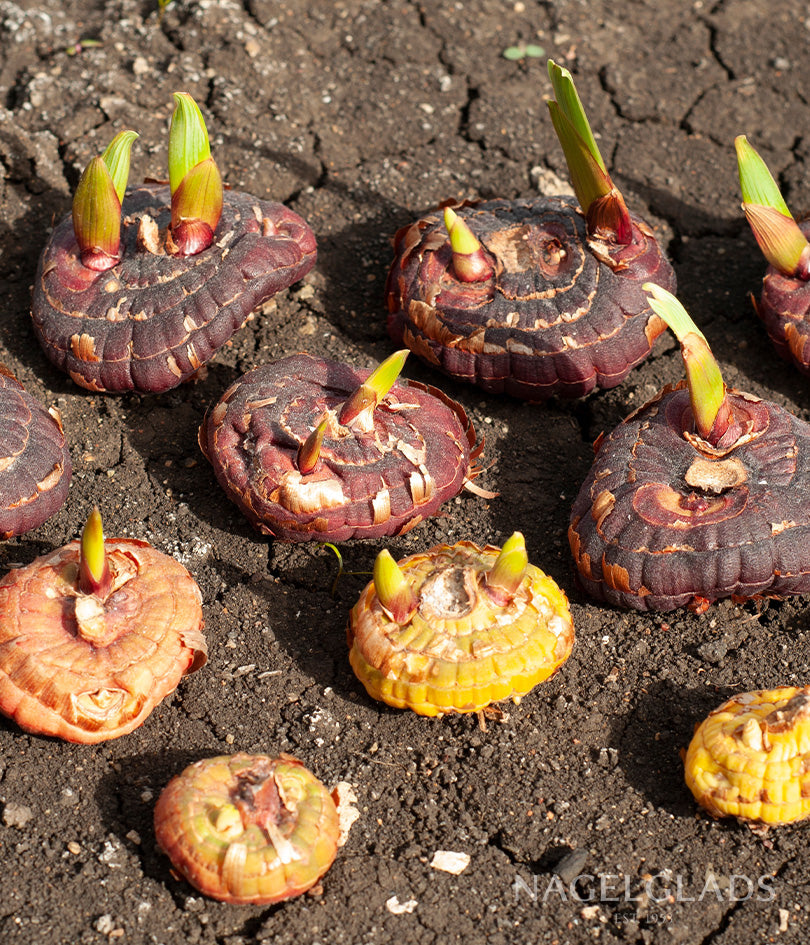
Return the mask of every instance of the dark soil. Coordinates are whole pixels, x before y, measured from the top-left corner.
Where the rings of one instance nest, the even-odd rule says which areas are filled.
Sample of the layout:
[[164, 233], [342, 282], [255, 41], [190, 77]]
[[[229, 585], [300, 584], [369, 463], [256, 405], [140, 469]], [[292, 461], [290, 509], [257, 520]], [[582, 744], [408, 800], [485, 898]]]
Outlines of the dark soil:
[[[337, 560], [327, 548], [271, 542], [257, 535], [222, 494], [195, 441], [205, 411], [237, 376], [265, 360], [303, 350], [368, 368], [388, 354], [383, 293], [394, 231], [447, 198], [525, 197], [557, 189], [567, 172], [543, 101], [550, 91], [543, 58], [505, 59], [504, 48], [530, 42], [572, 69], [610, 169], [634, 211], [652, 221], [677, 270], [680, 297], [709, 337], [728, 382], [810, 418], [808, 380], [776, 357], [750, 306], [765, 267], [741, 214], [732, 138], [745, 132], [774, 169], [795, 212], [808, 210], [810, 25], [806, 2], [753, 0], [548, 0], [175, 0], [160, 16], [157, 0], [0, 0], [0, 357], [38, 400], [61, 410], [75, 471], [66, 506], [44, 526], [0, 547], [3, 570], [75, 538], [94, 503], [100, 505], [108, 534], [142, 537], [185, 563], [202, 587], [211, 660], [131, 735], [92, 748], [26, 735], [10, 722], [0, 723], [0, 940], [4, 943], [376, 943], [787, 942], [805, 941], [810, 909], [808, 830], [800, 825], [760, 834], [701, 814], [684, 784], [680, 756], [697, 722], [733, 692], [808, 682], [808, 600], [711, 606], [707, 613], [635, 614], [596, 605], [577, 592], [565, 535], [571, 503], [591, 464], [591, 441], [683, 371], [671, 336], [617, 388], [580, 401], [531, 406], [449, 382], [410, 359], [405, 375], [440, 386], [463, 404], [486, 439], [487, 473], [477, 483], [501, 494], [491, 501], [466, 493], [405, 537], [385, 542], [396, 558], [444, 541], [502, 542], [515, 528], [524, 531], [531, 559], [558, 580], [571, 599], [578, 636], [573, 654], [559, 674], [483, 729], [474, 715], [432, 721], [372, 703], [349, 668], [344, 626], [382, 541], [343, 544], [346, 571], [332, 593]], [[289, 205], [312, 225], [320, 246], [313, 273], [263, 307], [197, 381], [160, 396], [101, 396], [80, 389], [50, 365], [36, 343], [28, 311], [37, 257], [54, 222], [67, 212], [80, 170], [124, 126], [138, 130], [131, 181], [165, 176], [167, 125], [175, 89], [191, 91], [205, 112], [216, 157], [229, 184]], [[157, 795], [172, 775], [197, 758], [239, 750], [295, 754], [328, 785], [344, 779], [354, 787], [360, 817], [317, 893], [272, 908], [236, 907], [204, 899], [176, 876], [155, 844], [150, 818]], [[430, 867], [437, 849], [469, 853], [470, 865], [458, 877]]]

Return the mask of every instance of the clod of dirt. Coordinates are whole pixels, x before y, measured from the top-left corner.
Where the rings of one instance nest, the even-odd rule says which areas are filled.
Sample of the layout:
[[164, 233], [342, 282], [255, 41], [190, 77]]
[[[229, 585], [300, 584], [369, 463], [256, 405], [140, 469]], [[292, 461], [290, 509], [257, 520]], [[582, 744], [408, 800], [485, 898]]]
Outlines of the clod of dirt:
[[685, 757], [685, 776], [687, 784], [697, 800], [713, 817], [734, 816], [743, 821], [776, 825], [791, 823], [810, 816], [810, 753], [807, 746], [810, 733], [810, 688], [783, 687], [738, 694], [713, 711], [697, 728]]
[[565, 593], [539, 569], [527, 562], [521, 576], [517, 571], [511, 591], [487, 585], [502, 549], [463, 541], [451, 546], [443, 545], [401, 560], [398, 565], [404, 587], [393, 600], [391, 578], [382, 583], [378, 569], [351, 612], [348, 630], [351, 666], [371, 696], [394, 707], [409, 708], [423, 716], [476, 712], [501, 699], [518, 699], [555, 673], [570, 654], [574, 640], [574, 627]]
[[[200, 445], [223, 489], [259, 531], [280, 539], [341, 541], [353, 538], [401, 534], [433, 514], [443, 501], [453, 497], [478, 473], [473, 464], [481, 449], [475, 447], [475, 435], [462, 407], [435, 389], [407, 381], [395, 383], [374, 409], [367, 408], [357, 420], [341, 423], [341, 408], [370, 374], [345, 364], [299, 354], [258, 367], [235, 382], [209, 412], [200, 429]], [[321, 424], [324, 435], [314, 465], [301, 463], [301, 450]]]
[[174, 866], [194, 887], [207, 896], [230, 903], [272, 904], [302, 894], [316, 884], [333, 863], [338, 848], [339, 824], [337, 807], [327, 789], [300, 762], [286, 755], [274, 760], [268, 756], [241, 754], [221, 756], [196, 762], [170, 781], [158, 800], [154, 814], [156, 840]]
[[59, 413], [56, 409], [45, 410], [5, 368], [0, 365], [0, 415], [3, 419], [3, 432], [0, 438], [0, 540], [22, 534], [39, 526], [59, 510], [66, 500], [72, 471], [70, 455], [66, 445]]
[[32, 315], [36, 334], [48, 358], [82, 387], [101, 392], [163, 392], [190, 378], [242, 326], [257, 306], [304, 276], [315, 265], [316, 247], [313, 232], [297, 214], [278, 203], [265, 201], [237, 191], [225, 191], [222, 215], [210, 247], [193, 256], [180, 256], [167, 251], [164, 238], [170, 219], [170, 192], [167, 186], [147, 184], [127, 191], [122, 207], [121, 260], [113, 268], [100, 272], [83, 266], [70, 215], [57, 225], [40, 258], [33, 294]]
[[200, 591], [185, 567], [143, 542], [130, 539], [110, 539], [105, 544], [111, 579], [109, 590], [101, 595], [83, 593], [79, 581], [80, 543], [76, 541], [39, 558], [26, 567], [10, 572], [0, 582], [0, 710], [28, 732], [56, 736], [72, 742], [96, 743], [124, 735], [141, 725], [157, 704], [176, 688], [182, 676], [200, 668], [206, 659]]
[[628, 418], [601, 442], [595, 461], [572, 509], [569, 538], [581, 585], [590, 596], [615, 605], [641, 610], [667, 611], [692, 602], [703, 604], [725, 597], [784, 596], [810, 592], [810, 510], [806, 501], [810, 486], [810, 426], [777, 405], [734, 390], [726, 392], [734, 414], [745, 432], [729, 449], [713, 451], [692, 433], [694, 425], [688, 391], [681, 386], [666, 389]]
[[5, 826], [23, 830], [35, 816], [34, 811], [28, 806], [13, 801], [5, 803], [3, 810], [2, 819]]
[[486, 390], [540, 402], [555, 394], [579, 398], [594, 389], [617, 386], [646, 355], [665, 325], [652, 311], [640, 286], [649, 280], [674, 291], [675, 277], [649, 226], [632, 216], [632, 240], [626, 245], [589, 236], [585, 219], [572, 197], [544, 197], [531, 200], [499, 200], [464, 204], [455, 210], [480, 242], [492, 273], [489, 278], [469, 282], [457, 278], [447, 230], [441, 212], [434, 212], [396, 233], [395, 258], [387, 282], [388, 330], [398, 344], [403, 343], [427, 363], [456, 378], [476, 384]]

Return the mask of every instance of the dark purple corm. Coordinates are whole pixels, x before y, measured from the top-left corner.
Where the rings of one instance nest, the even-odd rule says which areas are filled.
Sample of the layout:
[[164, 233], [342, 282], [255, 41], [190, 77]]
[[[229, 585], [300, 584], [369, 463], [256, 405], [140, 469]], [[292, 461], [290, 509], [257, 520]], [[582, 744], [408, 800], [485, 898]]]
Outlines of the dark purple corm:
[[224, 189], [199, 109], [187, 93], [175, 93], [176, 105], [169, 137], [169, 186], [149, 184], [126, 191], [131, 143], [137, 135], [130, 131], [118, 133], [102, 156], [91, 160], [77, 187], [71, 216], [57, 225], [40, 258], [31, 308], [35, 331], [49, 359], [79, 385], [95, 391], [164, 392], [192, 376], [243, 325], [257, 306], [304, 276], [314, 265], [317, 249], [312, 231], [298, 215], [277, 203]]
[[316, 247], [313, 232], [299, 216], [281, 204], [261, 200], [239, 191], [226, 191], [221, 216], [212, 245], [191, 257], [169, 253], [159, 242], [148, 243], [144, 232], [165, 233], [171, 213], [169, 187], [149, 184], [130, 190], [124, 198], [120, 262], [102, 273], [83, 266], [69, 217], [57, 226], [41, 258], [35, 284], [32, 311], [36, 333], [49, 359], [81, 386], [96, 391], [164, 392], [192, 376], [245, 322], [256, 307], [306, 274], [315, 263]]
[[764, 277], [761, 296], [755, 308], [780, 356], [791, 362], [805, 374], [810, 374], [810, 238], [810, 221], [796, 223], [764, 161], [749, 143], [743, 134], [735, 139], [744, 213], [763, 253], [770, 264]]
[[595, 389], [616, 386], [647, 354], [665, 325], [650, 309], [640, 285], [651, 280], [673, 289], [675, 278], [649, 227], [632, 216], [632, 241], [626, 244], [589, 239], [586, 222], [573, 198], [544, 197], [531, 200], [493, 200], [454, 208], [478, 240], [490, 265], [490, 277], [477, 281], [463, 281], [455, 275], [451, 245], [441, 212], [432, 213], [395, 235], [395, 260], [387, 281], [388, 327], [392, 338], [444, 372], [495, 393], [504, 393], [531, 401], [542, 401], [553, 395], [580, 397]]
[[581, 586], [593, 597], [615, 605], [641, 610], [667, 611], [688, 604], [700, 610], [716, 599], [730, 597], [746, 599], [759, 595], [779, 597], [810, 592], [810, 519], [806, 498], [810, 488], [810, 426], [777, 405], [725, 387], [703, 337], [691, 323], [685, 332], [676, 328], [687, 366], [688, 386], [668, 387], [629, 417], [598, 444], [595, 462], [573, 505], [568, 536]]
[[[810, 374], [810, 282], [807, 274], [786, 274], [774, 265], [769, 265], [764, 276], [760, 298], [754, 305], [776, 350], [783, 359], [792, 363], [805, 374]], [[798, 225], [804, 237], [810, 237], [810, 221], [801, 221]]]
[[[434, 513], [443, 502], [456, 495], [478, 473], [472, 464], [479, 454], [473, 430], [462, 408], [439, 391], [413, 382], [393, 382], [407, 352], [400, 352], [391, 371], [391, 357], [373, 373], [357, 370], [346, 364], [298, 354], [253, 369], [233, 384], [208, 414], [200, 430], [200, 444], [225, 492], [259, 531], [281, 539], [339, 541], [354, 538], [401, 534]], [[376, 379], [388, 369], [388, 380], [381, 385]]]
[[594, 389], [616, 386], [647, 354], [665, 325], [653, 312], [640, 285], [651, 281], [674, 291], [675, 277], [649, 226], [630, 213], [605, 168], [569, 73], [550, 62], [549, 70], [557, 100], [548, 102], [552, 120], [566, 154], [577, 199], [565, 197], [469, 202], [427, 215], [395, 235], [395, 259], [387, 282], [388, 329], [395, 341], [406, 345], [425, 361], [455, 377], [501, 393], [540, 402], [555, 394], [578, 398]]
[[0, 443], [0, 538], [5, 539], [24, 533], [40, 525], [59, 510], [66, 500], [71, 476], [71, 460], [65, 441], [59, 412], [53, 408], [45, 410], [4, 367], [0, 364], [0, 415], [4, 426]]

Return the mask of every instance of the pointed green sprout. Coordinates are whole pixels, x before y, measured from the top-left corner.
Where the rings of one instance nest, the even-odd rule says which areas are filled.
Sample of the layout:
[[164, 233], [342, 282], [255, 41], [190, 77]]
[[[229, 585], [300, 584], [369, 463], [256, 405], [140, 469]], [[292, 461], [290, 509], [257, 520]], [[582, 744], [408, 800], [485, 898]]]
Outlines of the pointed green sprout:
[[82, 533], [80, 544], [79, 577], [79, 588], [85, 594], [93, 594], [97, 596], [104, 596], [110, 589], [112, 578], [105, 551], [102, 521], [99, 510], [96, 506], [89, 516]]
[[404, 624], [412, 617], [416, 610], [418, 602], [411, 586], [401, 569], [388, 550], [384, 549], [378, 555], [375, 561], [373, 572], [373, 581], [376, 594], [384, 610], [395, 623]]
[[102, 154], [102, 158], [109, 171], [119, 202], [123, 202], [130, 171], [131, 148], [133, 143], [139, 136], [135, 131], [125, 130], [116, 135]]
[[570, 72], [549, 59], [548, 70], [555, 98], [547, 102], [554, 128], [564, 152], [575, 193], [588, 222], [589, 233], [602, 235], [608, 233], [617, 243], [626, 244], [632, 242], [632, 223], [623, 197], [613, 183], [597, 145]]
[[584, 108], [573, 81], [570, 71], [549, 59], [547, 66], [555, 97], [555, 101], [547, 104], [555, 106], [551, 111], [559, 113], [566, 119], [579, 138], [584, 144], [588, 153], [597, 163], [603, 172], [607, 174], [606, 166], [599, 150], [588, 121]]
[[91, 160], [81, 176], [74, 195], [72, 209], [74, 233], [80, 250], [83, 266], [96, 271], [106, 271], [119, 262], [121, 205], [107, 167], [102, 158], [97, 156]]
[[169, 176], [171, 192], [171, 233], [179, 255], [194, 255], [211, 245], [216, 227], [221, 216], [223, 200], [223, 187], [220, 173], [211, 155], [208, 134], [202, 114], [194, 99], [187, 93], [174, 93], [175, 105], [169, 136]]
[[642, 287], [648, 294], [650, 307], [671, 329], [679, 341], [686, 370], [692, 412], [699, 435], [709, 443], [716, 444], [728, 428], [731, 421], [731, 409], [726, 398], [726, 388], [718, 365], [705, 338], [676, 297], [661, 287], [652, 283], [645, 283]]
[[394, 353], [379, 365], [375, 370], [349, 397], [345, 402], [338, 417], [338, 422], [342, 425], [350, 424], [367, 411], [372, 412], [389, 391], [399, 376], [409, 353], [409, 349], [403, 349]]
[[188, 171], [211, 156], [209, 138], [202, 113], [197, 104], [188, 92], [174, 93], [175, 106], [170, 127], [168, 150], [169, 182], [172, 193], [176, 191]]
[[789, 218], [791, 214], [776, 183], [763, 159], [750, 144], [745, 135], [738, 135], [735, 139], [735, 147], [737, 155], [741, 189], [744, 203], [759, 204], [772, 207]]
[[91, 160], [80, 178], [73, 200], [72, 210], [74, 233], [80, 249], [82, 262], [86, 267], [98, 271], [105, 271], [116, 265], [119, 260], [121, 217], [121, 206], [129, 175], [131, 144], [138, 136], [135, 132], [127, 130], [118, 133], [110, 143], [101, 157], [96, 157]]
[[324, 437], [328, 424], [328, 414], [319, 423], [299, 448], [297, 456], [297, 464], [299, 472], [303, 475], [311, 473], [317, 466]]
[[513, 598], [524, 578], [528, 567], [528, 559], [524, 537], [521, 532], [515, 532], [504, 544], [492, 568], [485, 576], [485, 586], [490, 596], [497, 602], [503, 605]]
[[485, 281], [491, 278], [494, 271], [479, 240], [475, 236], [467, 223], [447, 206], [444, 210], [444, 221], [449, 237], [452, 254], [452, 266], [454, 273], [459, 280], [465, 282], [474, 282]]
[[743, 200], [742, 209], [760, 247], [768, 262], [786, 276], [798, 278], [807, 281], [810, 277], [810, 244], [791, 214], [776, 183], [763, 159], [748, 141], [745, 135], [739, 135], [735, 139], [739, 176]]

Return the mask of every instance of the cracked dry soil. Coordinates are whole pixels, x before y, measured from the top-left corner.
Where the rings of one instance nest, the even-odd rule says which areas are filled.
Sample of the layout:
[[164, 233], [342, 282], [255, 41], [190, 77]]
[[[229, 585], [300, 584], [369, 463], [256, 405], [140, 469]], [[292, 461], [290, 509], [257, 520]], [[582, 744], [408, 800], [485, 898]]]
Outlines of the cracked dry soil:
[[[577, 632], [574, 653], [559, 674], [482, 731], [474, 716], [431, 721], [370, 702], [348, 665], [344, 625], [382, 543], [344, 544], [346, 571], [332, 594], [336, 560], [325, 548], [269, 542], [256, 534], [222, 496], [195, 440], [204, 412], [237, 376], [260, 362], [302, 350], [368, 367], [389, 353], [382, 292], [395, 230], [446, 198], [531, 196], [567, 174], [547, 113], [545, 59], [505, 60], [505, 47], [532, 42], [572, 69], [610, 169], [634, 210], [654, 222], [678, 273], [679, 295], [710, 339], [728, 382], [810, 418], [808, 381], [776, 358], [750, 306], [765, 267], [740, 212], [732, 138], [745, 132], [773, 168], [794, 211], [810, 210], [807, 73], [810, 68], [810, 20], [805, 2], [752, 0], [547, 0], [175, 0], [160, 18], [156, 0], [0, 0], [0, 355], [33, 395], [61, 410], [75, 470], [67, 505], [41, 528], [0, 547], [3, 571], [75, 538], [93, 504], [101, 506], [108, 535], [134, 535], [183, 560], [202, 587], [211, 660], [131, 735], [92, 748], [31, 736], [0, 722], [0, 941], [7, 943], [359, 943], [804, 942], [810, 908], [808, 830], [800, 825], [762, 835], [700, 814], [683, 782], [680, 755], [696, 723], [733, 692], [808, 682], [808, 600], [712, 606], [705, 615], [626, 613], [591, 603], [575, 589], [565, 535], [571, 502], [591, 463], [591, 442], [682, 370], [670, 337], [616, 389], [578, 402], [531, 406], [454, 384], [410, 360], [405, 375], [437, 384], [464, 405], [487, 442], [485, 487], [501, 494], [489, 501], [467, 493], [406, 536], [386, 543], [396, 557], [459, 538], [500, 543], [516, 528], [524, 532], [531, 557], [570, 595]], [[316, 270], [263, 308], [197, 381], [160, 396], [93, 396], [51, 368], [35, 342], [28, 311], [36, 258], [54, 221], [67, 212], [80, 169], [124, 126], [138, 130], [131, 180], [162, 176], [173, 91], [183, 89], [201, 102], [223, 177], [233, 185], [291, 206], [313, 226], [320, 246]], [[205, 900], [175, 876], [155, 845], [150, 816], [157, 796], [170, 777], [195, 759], [236, 750], [292, 753], [329, 784], [346, 779], [356, 790], [360, 817], [317, 893], [272, 908], [236, 907]], [[437, 849], [468, 853], [470, 865], [458, 876], [430, 868]]]

